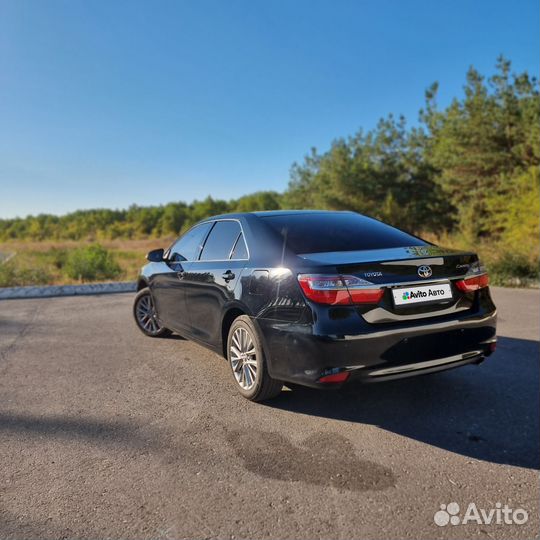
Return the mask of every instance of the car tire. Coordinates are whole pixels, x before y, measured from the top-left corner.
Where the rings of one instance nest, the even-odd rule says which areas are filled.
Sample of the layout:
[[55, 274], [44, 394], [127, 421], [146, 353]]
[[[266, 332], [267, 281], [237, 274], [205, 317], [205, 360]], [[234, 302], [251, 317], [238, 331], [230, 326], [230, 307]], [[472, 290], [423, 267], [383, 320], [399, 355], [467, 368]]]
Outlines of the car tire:
[[241, 315], [234, 320], [229, 330], [227, 342], [227, 357], [237, 389], [241, 395], [252, 401], [259, 402], [268, 400], [280, 394], [283, 386], [283, 382], [273, 379], [269, 374], [259, 331], [248, 315]]
[[138, 328], [146, 335], [150, 337], [165, 337], [170, 335], [171, 331], [161, 325], [158, 320], [153, 300], [149, 288], [144, 288], [138, 292], [135, 298], [133, 306], [133, 314]]

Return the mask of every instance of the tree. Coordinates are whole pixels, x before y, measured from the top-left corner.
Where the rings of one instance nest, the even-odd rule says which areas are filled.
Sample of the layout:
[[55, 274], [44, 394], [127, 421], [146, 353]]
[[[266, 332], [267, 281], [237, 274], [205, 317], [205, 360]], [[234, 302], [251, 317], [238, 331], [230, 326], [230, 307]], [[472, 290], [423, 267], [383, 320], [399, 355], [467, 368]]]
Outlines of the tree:
[[424, 135], [420, 130], [408, 131], [404, 117], [396, 119], [391, 115], [380, 121], [375, 129], [366, 133], [361, 130], [353, 137], [336, 140], [326, 154], [318, 155], [314, 149], [302, 165], [295, 164], [285, 201], [296, 207], [308, 206], [338, 210], [353, 210], [380, 218], [400, 227], [415, 231], [444, 229], [451, 225], [449, 208], [441, 194], [440, 187], [433, 181], [434, 169], [423, 157]]
[[436, 179], [458, 212], [458, 223], [460, 231], [473, 243], [476, 238], [492, 235], [494, 231], [489, 201], [491, 196], [503, 196], [511, 192], [514, 179], [530, 167], [540, 165], [540, 105], [536, 81], [529, 79], [528, 74], [510, 75], [511, 66], [509, 61], [500, 56], [497, 63], [497, 72], [487, 82], [473, 67], [468, 70], [463, 99], [454, 99], [450, 106], [443, 111], [439, 111], [436, 104], [437, 84], [433, 85], [426, 94], [426, 108], [420, 115], [427, 129], [426, 140], [426, 159], [437, 172]]
[[178, 235], [188, 218], [188, 206], [182, 202], [170, 203], [164, 207], [154, 233], [157, 236]]
[[248, 195], [244, 196], [235, 201], [232, 201], [230, 205], [234, 210], [236, 212], [247, 212], [269, 210], [276, 210], [280, 208], [282, 196], [278, 193], [274, 191], [261, 191]]

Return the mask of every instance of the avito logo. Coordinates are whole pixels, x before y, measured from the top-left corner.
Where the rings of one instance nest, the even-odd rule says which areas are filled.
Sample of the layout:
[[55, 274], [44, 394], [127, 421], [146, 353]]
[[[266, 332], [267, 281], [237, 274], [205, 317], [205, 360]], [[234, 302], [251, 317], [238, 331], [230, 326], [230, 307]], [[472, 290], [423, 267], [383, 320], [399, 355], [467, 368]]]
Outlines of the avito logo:
[[427, 291], [423, 290], [411, 291], [407, 291], [403, 292], [402, 297], [403, 301], [420, 298], [435, 297], [444, 297], [445, 292], [444, 289], [428, 289]]
[[428, 292], [424, 291], [413, 291], [409, 292], [407, 291], [403, 293], [403, 300], [408, 300], [418, 298], [423, 298], [428, 296]]
[[460, 516], [460, 505], [456, 502], [452, 502], [448, 504], [441, 504], [439, 509], [434, 515], [434, 523], [440, 527], [448, 525], [464, 525], [471, 523], [480, 525], [505, 524], [509, 525], [513, 524], [522, 525], [528, 521], [528, 512], [522, 508], [512, 509], [506, 503], [504, 506], [499, 502], [495, 503], [495, 508], [483, 509], [485, 508], [478, 508], [474, 502], [468, 504], [467, 508], [464, 514]]

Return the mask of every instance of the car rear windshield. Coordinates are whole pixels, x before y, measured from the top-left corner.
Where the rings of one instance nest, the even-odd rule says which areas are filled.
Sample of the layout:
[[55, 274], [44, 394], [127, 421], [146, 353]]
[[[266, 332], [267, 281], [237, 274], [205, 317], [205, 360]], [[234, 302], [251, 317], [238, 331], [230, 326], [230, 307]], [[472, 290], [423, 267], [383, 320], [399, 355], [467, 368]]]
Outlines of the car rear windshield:
[[342, 251], [353, 251], [427, 245], [427, 243], [416, 237], [374, 219], [359, 214], [358, 213], [315, 213], [266, 216], [261, 218], [283, 237], [289, 249], [298, 254], [303, 254]]

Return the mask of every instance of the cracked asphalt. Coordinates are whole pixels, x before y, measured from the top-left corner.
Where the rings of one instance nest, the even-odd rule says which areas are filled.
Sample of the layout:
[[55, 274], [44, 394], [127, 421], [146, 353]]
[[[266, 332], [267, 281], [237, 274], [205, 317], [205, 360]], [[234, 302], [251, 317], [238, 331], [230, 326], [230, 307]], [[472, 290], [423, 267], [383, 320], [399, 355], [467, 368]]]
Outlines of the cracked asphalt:
[[[273, 538], [532, 538], [538, 536], [539, 444], [539, 290], [492, 289], [499, 311], [499, 345], [496, 354], [479, 366], [471, 366], [419, 378], [348, 388], [336, 393], [294, 387], [269, 404], [251, 404], [236, 393], [226, 361], [198, 345], [175, 336], [167, 339], [148, 339], [137, 330], [131, 318], [132, 294], [0, 301], [0, 538]], [[457, 502], [462, 516], [469, 502], [488, 510], [499, 503], [526, 510], [530, 519], [524, 524], [468, 524], [437, 526], [433, 514], [451, 502]]]

